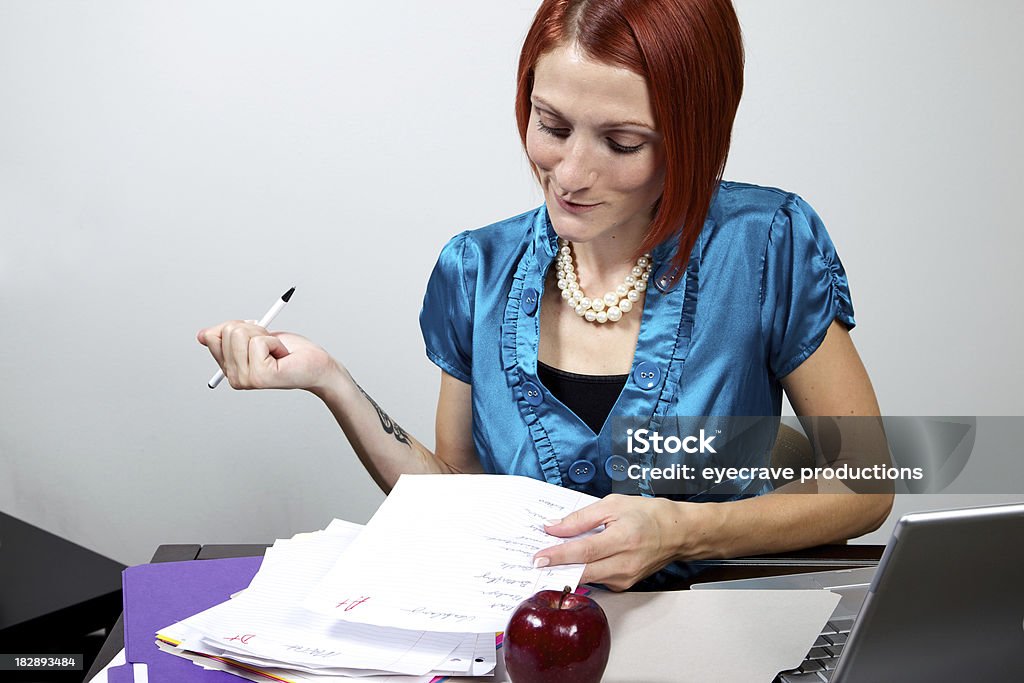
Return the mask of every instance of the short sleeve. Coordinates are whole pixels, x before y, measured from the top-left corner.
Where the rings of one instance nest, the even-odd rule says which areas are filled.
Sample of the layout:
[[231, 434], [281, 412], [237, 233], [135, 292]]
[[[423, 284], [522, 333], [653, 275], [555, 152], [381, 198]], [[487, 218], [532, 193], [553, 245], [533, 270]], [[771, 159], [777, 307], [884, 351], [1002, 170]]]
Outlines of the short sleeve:
[[776, 378], [782, 378], [794, 370], [820, 346], [831, 323], [837, 319], [850, 329], [855, 325], [853, 308], [846, 274], [830, 238], [818, 214], [801, 198], [791, 193], [774, 215], [765, 252], [761, 304], [761, 321], [769, 368]]
[[463, 233], [451, 239], [442, 249], [428, 282], [419, 319], [428, 358], [450, 375], [466, 383], [471, 383], [472, 345], [472, 323], [473, 309], [467, 286], [466, 243], [468, 233]]

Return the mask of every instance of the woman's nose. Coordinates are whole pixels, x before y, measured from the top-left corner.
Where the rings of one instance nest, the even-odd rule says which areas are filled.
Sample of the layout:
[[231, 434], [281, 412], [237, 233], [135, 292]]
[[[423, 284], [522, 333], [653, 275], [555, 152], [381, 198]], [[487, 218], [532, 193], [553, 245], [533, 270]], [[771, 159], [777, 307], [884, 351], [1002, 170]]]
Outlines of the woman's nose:
[[553, 170], [556, 182], [562, 191], [569, 194], [579, 192], [592, 186], [597, 178], [597, 173], [591, 153], [582, 139], [571, 140], [565, 149], [565, 154]]

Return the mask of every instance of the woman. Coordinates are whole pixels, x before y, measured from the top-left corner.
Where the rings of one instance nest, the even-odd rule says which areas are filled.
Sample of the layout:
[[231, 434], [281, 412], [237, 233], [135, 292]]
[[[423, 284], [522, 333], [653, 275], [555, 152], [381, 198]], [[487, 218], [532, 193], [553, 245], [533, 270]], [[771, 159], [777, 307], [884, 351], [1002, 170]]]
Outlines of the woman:
[[799, 415], [879, 415], [871, 384], [847, 332], [855, 324], [844, 271], [817, 214], [798, 196], [775, 189], [720, 181], [742, 87], [743, 52], [738, 22], [729, 0], [556, 0], [543, 2], [526, 39], [519, 63], [516, 111], [521, 139], [546, 201], [537, 210], [455, 237], [444, 247], [428, 284], [421, 319], [428, 357], [442, 369], [434, 452], [396, 425], [327, 352], [302, 337], [232, 321], [198, 333], [235, 388], [305, 388], [324, 400], [374, 480], [387, 492], [402, 473], [506, 473], [527, 475], [602, 496], [602, 500], [546, 528], [553, 536], [570, 537], [604, 524], [604, 531], [539, 552], [535, 564], [587, 563], [583, 580], [622, 590], [665, 568], [680, 574], [689, 560], [781, 551], [844, 539], [878, 528], [891, 507], [891, 495], [785, 495], [752, 481], [735, 481], [721, 504], [705, 504], [702, 496], [655, 497], [649, 481], [626, 481], [615, 416], [633, 424], [665, 425], [667, 416], [780, 415], [783, 389]]

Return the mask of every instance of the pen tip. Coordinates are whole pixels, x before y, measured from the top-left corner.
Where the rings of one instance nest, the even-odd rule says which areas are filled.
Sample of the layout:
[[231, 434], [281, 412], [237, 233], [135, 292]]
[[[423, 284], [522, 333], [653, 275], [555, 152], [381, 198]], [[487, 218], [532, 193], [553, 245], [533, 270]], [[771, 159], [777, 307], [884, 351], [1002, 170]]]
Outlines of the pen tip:
[[288, 302], [290, 299], [295, 290], [295, 287], [291, 287], [281, 298], [284, 302]]

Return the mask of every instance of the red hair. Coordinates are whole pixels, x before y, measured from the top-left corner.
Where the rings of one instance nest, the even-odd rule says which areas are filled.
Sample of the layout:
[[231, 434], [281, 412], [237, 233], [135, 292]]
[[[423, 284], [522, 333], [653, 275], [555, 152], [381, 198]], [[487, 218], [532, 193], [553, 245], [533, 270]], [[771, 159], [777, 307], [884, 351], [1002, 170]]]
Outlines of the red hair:
[[664, 189], [649, 230], [637, 254], [650, 250], [676, 233], [680, 242], [675, 262], [683, 266], [700, 233], [715, 190], [722, 176], [730, 144], [732, 126], [742, 93], [744, 56], [740, 26], [730, 0], [544, 0], [526, 37], [519, 59], [515, 108], [518, 128], [525, 150], [535, 66], [541, 56], [565, 43], [575, 43], [587, 57], [598, 62], [624, 67], [646, 78], [655, 122], [662, 136], [666, 161]]

